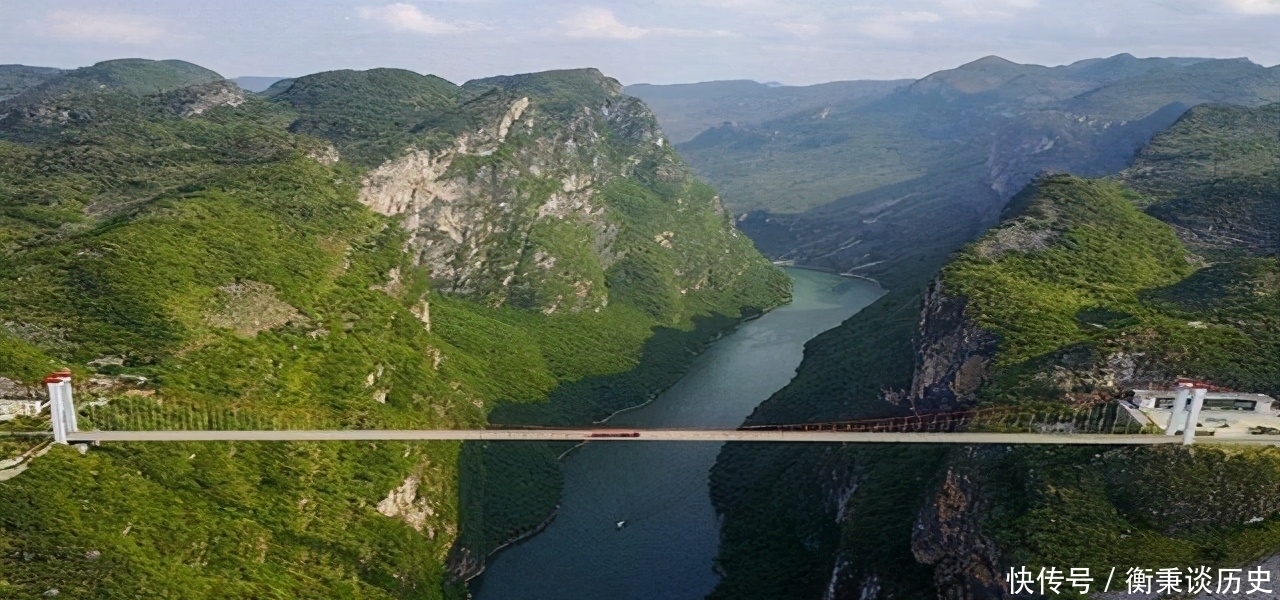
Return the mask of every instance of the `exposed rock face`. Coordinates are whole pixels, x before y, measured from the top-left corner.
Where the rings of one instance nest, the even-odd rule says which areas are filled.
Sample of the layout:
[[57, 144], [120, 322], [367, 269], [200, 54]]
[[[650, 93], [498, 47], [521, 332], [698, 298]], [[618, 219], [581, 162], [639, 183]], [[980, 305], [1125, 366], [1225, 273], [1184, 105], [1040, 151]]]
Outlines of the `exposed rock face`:
[[997, 260], [1010, 252], [1029, 252], [1047, 249], [1059, 233], [1051, 229], [1033, 229], [1026, 227], [1024, 221], [1018, 221], [1008, 226], [998, 228], [992, 231], [992, 235], [978, 243], [975, 247], [975, 251], [978, 255], [991, 260]]
[[27, 385], [18, 381], [0, 376], [0, 400], [25, 401], [31, 401], [41, 399], [48, 396], [46, 394], [42, 394], [38, 386]]
[[934, 578], [939, 598], [945, 600], [966, 600], [1008, 597], [1003, 585], [995, 544], [985, 537], [981, 528], [982, 500], [976, 485], [962, 467], [952, 466], [948, 470], [932, 501], [927, 503], [918, 515], [912, 534], [911, 544], [913, 554], [920, 562], [934, 567]]
[[[449, 497], [442, 492], [449, 479], [445, 476], [446, 470], [442, 467], [429, 462], [423, 462], [415, 473], [406, 478], [401, 485], [389, 491], [386, 497], [377, 503], [376, 510], [382, 515], [399, 520], [420, 533], [432, 539], [442, 535], [449, 541], [457, 535], [457, 525], [440, 504], [442, 498]], [[436, 558], [443, 561], [448, 551], [448, 545], [444, 545], [441, 555]]]
[[[417, 234], [425, 216], [446, 237], [458, 243], [462, 242], [462, 235], [456, 224], [441, 215], [452, 212], [444, 209], [464, 196], [464, 186], [458, 182], [446, 180], [440, 182], [453, 159], [454, 152], [435, 155], [427, 151], [417, 151], [397, 160], [385, 163], [365, 177], [360, 196], [360, 201], [375, 211], [385, 215], [405, 215], [404, 228]], [[422, 212], [434, 205], [436, 209], [423, 216]]]
[[994, 334], [982, 329], [965, 315], [966, 300], [945, 293], [940, 279], [936, 279], [929, 285], [921, 315], [917, 345], [917, 364], [911, 389], [907, 397], [911, 407], [918, 412], [936, 412], [962, 409], [973, 405], [976, 393], [986, 379], [989, 365], [997, 350], [997, 340]]
[[1074, 349], [1056, 354], [1049, 361], [1049, 366], [1036, 375], [1037, 382], [1049, 389], [1059, 390], [1063, 400], [1075, 404], [1084, 404], [1117, 399], [1131, 389], [1165, 386], [1178, 375], [1159, 360], [1149, 356], [1145, 353], [1128, 349], [1119, 344], [1104, 353], [1093, 352], [1086, 348]]
[[420, 480], [416, 477], [408, 477], [401, 486], [390, 491], [387, 497], [376, 505], [379, 513], [389, 517], [398, 518], [417, 531], [422, 532], [428, 517], [434, 516], [435, 512], [425, 498], [420, 498], [417, 493]]
[[[457, 136], [451, 147], [441, 151], [417, 150], [383, 164], [366, 175], [359, 200], [380, 214], [403, 217], [402, 226], [411, 233], [410, 247], [418, 263], [429, 268], [436, 289], [472, 297], [494, 306], [506, 304], [548, 312], [598, 310], [609, 303], [603, 273], [621, 256], [614, 246], [620, 230], [600, 196], [600, 189], [617, 179], [628, 177], [641, 161], [659, 161], [659, 175], [676, 181], [689, 176], [687, 169], [663, 152], [655, 118], [639, 100], [620, 95], [615, 88], [602, 106], [585, 106], [570, 116], [545, 114], [529, 97], [512, 98], [504, 111], [489, 124]], [[546, 290], [545, 281], [556, 281], [560, 291]], [[665, 238], [658, 242], [670, 250], [672, 242]], [[591, 256], [565, 256], [567, 251]]]
[[39, 412], [39, 404], [47, 399], [47, 392], [43, 392], [38, 386], [26, 385], [21, 382], [4, 377], [0, 377], [0, 421], [10, 420], [19, 415], [36, 416]]
[[209, 83], [192, 86], [167, 94], [165, 99], [169, 110], [183, 117], [198, 115], [217, 107], [224, 106], [237, 107], [245, 101], [245, 91], [231, 81], [221, 80]]

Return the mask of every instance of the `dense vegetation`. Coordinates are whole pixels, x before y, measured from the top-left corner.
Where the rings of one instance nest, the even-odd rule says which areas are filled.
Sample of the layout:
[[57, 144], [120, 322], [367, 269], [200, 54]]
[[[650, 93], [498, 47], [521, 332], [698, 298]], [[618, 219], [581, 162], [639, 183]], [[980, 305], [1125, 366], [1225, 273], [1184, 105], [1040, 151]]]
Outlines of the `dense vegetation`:
[[62, 70], [53, 68], [41, 67], [33, 67], [22, 65], [0, 65], [0, 101], [10, 98], [59, 74]]
[[[409, 148], [437, 148], [441, 138], [488, 118], [483, 110], [454, 119], [455, 100], [469, 94], [442, 80], [396, 71], [332, 74], [262, 98], [247, 96], [192, 64], [117, 60], [47, 80], [0, 107], [0, 197], [0, 377], [32, 384], [53, 367], [70, 365], [80, 382], [79, 399], [104, 401], [81, 423], [101, 426], [132, 409], [247, 415], [268, 423], [317, 423], [345, 427], [480, 427], [495, 406], [546, 401], [541, 416], [555, 422], [589, 420], [645, 398], [635, 379], [663, 370], [650, 386], [673, 381], [687, 353], [735, 322], [741, 308], [764, 309], [786, 299], [786, 280], [717, 214], [709, 191], [675, 197], [698, 183], [658, 189], [642, 178], [601, 182], [613, 210], [648, 214], [677, 201], [688, 209], [690, 245], [671, 251], [640, 230], [620, 248], [650, 262], [619, 261], [603, 274], [611, 300], [601, 311], [531, 311], [511, 303], [484, 305], [434, 289], [430, 270], [405, 251], [414, 232], [358, 202], [366, 167]], [[438, 597], [463, 593], [445, 563], [462, 536], [477, 557], [545, 516], [559, 494], [556, 456], [529, 451], [521, 469], [499, 472], [456, 443], [106, 445], [86, 454], [56, 447], [16, 478], [0, 484], [0, 597], [38, 597], [51, 588], [78, 597]], [[714, 274], [703, 287], [660, 301], [646, 298], [662, 268], [704, 265]], [[349, 102], [374, 92], [386, 104]], [[553, 109], [573, 99], [549, 95]], [[345, 160], [330, 160], [332, 144]]]
[[[1245, 391], [1280, 394], [1280, 266], [1276, 257], [1277, 105], [1253, 109], [1217, 106], [1195, 108], [1138, 154], [1133, 165], [1114, 180], [1087, 180], [1065, 175], [1043, 178], [1014, 199], [1002, 224], [954, 256], [940, 275], [940, 288], [967, 299], [967, 318], [998, 337], [999, 347], [976, 399], [983, 403], [1040, 401], [1086, 402], [1115, 397], [1130, 388], [1191, 375]], [[956, 594], [994, 548], [995, 569], [1016, 565], [1156, 568], [1189, 564], [1239, 566], [1280, 550], [1279, 455], [1272, 450], [1149, 449], [841, 449], [780, 448], [768, 454], [729, 444], [713, 472], [713, 494], [725, 520], [721, 563], [727, 574], [716, 594], [726, 598], [776, 597], [769, 586], [780, 580], [815, 597], [830, 586], [854, 596], [870, 582], [894, 597], [933, 598], [939, 581]], [[754, 421], [788, 422], [891, 414], [904, 409], [889, 402], [912, 383], [912, 334], [919, 338], [920, 296], [898, 289], [845, 324], [811, 342], [796, 380], [755, 411]], [[940, 551], [921, 532], [937, 526], [927, 509], [941, 502], [945, 478], [963, 482], [961, 497], [978, 517], [949, 539], [967, 541]], [[795, 569], [800, 562], [825, 568]]]
[[[1103, 393], [1085, 381], [1066, 391], [1047, 384], [1044, 369], [1065, 364], [1084, 371], [1079, 363], [1102, 362], [1118, 353], [1138, 357], [1139, 369], [1150, 371], [1149, 381], [1167, 381], [1180, 374], [1208, 378], [1230, 388], [1280, 394], [1280, 341], [1274, 290], [1267, 287], [1276, 274], [1274, 261], [1253, 259], [1220, 263], [1200, 270], [1195, 280], [1190, 257], [1170, 227], [1138, 211], [1139, 196], [1117, 184], [1056, 177], [1038, 183], [1032, 200], [1022, 213], [958, 255], [944, 270], [942, 279], [953, 292], [969, 299], [968, 313], [979, 325], [1000, 337], [1000, 349], [990, 383], [983, 390], [985, 402], [1060, 400], [1064, 391], [1070, 394]], [[1204, 279], [1217, 280], [1218, 286], [1205, 285]]]
[[[724, 515], [719, 565], [725, 576], [712, 597], [730, 599], [792, 597], [821, 597], [830, 582], [836, 561], [847, 564], [842, 576], [854, 579], [885, 573], [883, 589], [903, 597], [933, 598], [928, 568], [917, 563], [909, 548], [914, 518], [946, 452], [945, 448], [855, 446], [828, 449], [816, 445], [770, 446], [726, 444], [711, 472], [711, 494], [718, 511]], [[923, 286], [929, 274], [922, 272], [915, 277], [916, 288], [895, 289], [838, 327], [806, 343], [805, 358], [794, 380], [755, 410], [749, 423], [822, 421], [899, 415], [903, 408], [880, 401], [884, 389], [905, 389], [911, 386], [914, 363], [912, 337], [918, 323], [920, 296], [915, 290]], [[845, 527], [837, 516], [843, 514], [857, 517]]]
[[[1122, 55], [1049, 68], [990, 57], [931, 75], [880, 97], [869, 96], [851, 84], [758, 90], [733, 82], [637, 88], [664, 118], [680, 121], [701, 113], [712, 127], [678, 147], [691, 164], [720, 191], [731, 210], [746, 217], [739, 224], [770, 257], [873, 277], [891, 288], [909, 284], [902, 271], [935, 270], [946, 258], [996, 222], [1005, 203], [1040, 171], [1068, 172], [1093, 177], [1119, 172], [1154, 134], [1167, 128], [1190, 106], [1210, 101], [1254, 106], [1280, 100], [1280, 67], [1265, 68], [1244, 60], [1146, 59]], [[795, 98], [794, 111], [766, 115], [772, 97]]]
[[[429, 120], [439, 120], [456, 108], [460, 93], [458, 86], [439, 78], [396, 69], [374, 69], [367, 71], [333, 71], [280, 82], [278, 94], [270, 92], [275, 100], [286, 102], [300, 114], [290, 126], [290, 131], [330, 139], [347, 159], [366, 166], [373, 166], [402, 153], [405, 148], [421, 138]], [[459, 131], [441, 131], [442, 136], [453, 137]]]

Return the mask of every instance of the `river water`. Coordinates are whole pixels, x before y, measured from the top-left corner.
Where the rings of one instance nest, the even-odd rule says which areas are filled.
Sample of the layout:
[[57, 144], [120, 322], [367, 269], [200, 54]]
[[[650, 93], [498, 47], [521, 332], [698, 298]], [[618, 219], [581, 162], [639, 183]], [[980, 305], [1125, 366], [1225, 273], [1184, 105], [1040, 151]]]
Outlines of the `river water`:
[[[708, 495], [708, 475], [722, 444], [707, 442], [609, 442], [575, 448], [565, 459], [565, 484], [559, 513], [549, 527], [526, 542], [502, 551], [471, 588], [477, 600], [702, 600], [718, 583], [711, 564], [718, 551], [719, 525]], [[804, 343], [872, 303], [884, 291], [873, 282], [806, 270], [787, 269], [794, 283], [794, 302], [747, 323], [709, 348], [678, 383], [645, 407], [617, 415], [609, 422], [615, 426], [732, 428], [740, 425], [756, 406], [789, 382], [802, 358]], [[625, 520], [627, 524], [619, 530], [614, 523]]]

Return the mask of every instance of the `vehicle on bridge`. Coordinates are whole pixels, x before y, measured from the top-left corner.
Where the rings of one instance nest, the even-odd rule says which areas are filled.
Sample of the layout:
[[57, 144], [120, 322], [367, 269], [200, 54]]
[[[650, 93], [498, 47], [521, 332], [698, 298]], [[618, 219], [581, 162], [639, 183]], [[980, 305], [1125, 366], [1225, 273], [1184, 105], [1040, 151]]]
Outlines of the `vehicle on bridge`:
[[590, 433], [589, 437], [596, 438], [636, 438], [640, 437], [640, 432], [636, 431], [597, 431]]

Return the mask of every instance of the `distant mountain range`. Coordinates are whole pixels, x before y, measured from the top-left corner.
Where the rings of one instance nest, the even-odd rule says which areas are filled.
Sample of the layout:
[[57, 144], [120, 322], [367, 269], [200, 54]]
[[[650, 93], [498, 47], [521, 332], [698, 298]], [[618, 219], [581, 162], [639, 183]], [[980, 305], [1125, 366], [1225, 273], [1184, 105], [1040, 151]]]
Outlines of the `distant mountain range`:
[[765, 122], [803, 111], [818, 110], [833, 103], [870, 102], [912, 83], [909, 79], [888, 81], [845, 81], [805, 86], [787, 86], [774, 82], [763, 83], [747, 80], [716, 81], [703, 83], [668, 85], [634, 84], [626, 87], [625, 92], [643, 99], [658, 115], [663, 129], [673, 143], [685, 143], [710, 128], [726, 124], [742, 127], [755, 127]]
[[262, 92], [278, 82], [289, 78], [281, 77], [253, 76], [243, 76], [230, 79], [246, 91], [257, 92]]
[[[36, 67], [24, 65], [0, 65], [0, 101], [10, 98], [28, 88], [32, 87], [67, 71], [61, 69], [46, 67]], [[253, 76], [244, 76], [229, 79], [245, 90], [256, 93], [266, 91], [271, 85], [289, 78], [281, 77]]]
[[747, 82], [714, 82], [677, 86], [630, 86], [627, 91], [649, 101], [662, 122], [679, 132], [720, 121], [677, 147], [685, 158], [719, 189], [728, 207], [740, 216], [740, 226], [772, 258], [874, 277], [892, 285], [910, 271], [914, 280], [938, 267], [946, 255], [994, 223], [1006, 201], [1040, 171], [1065, 171], [1087, 176], [1115, 173], [1126, 166], [1136, 150], [1193, 106], [1204, 102], [1254, 106], [1280, 100], [1280, 68], [1264, 68], [1245, 59], [1139, 58], [1125, 54], [1055, 67], [1019, 64], [991, 56], [911, 82], [842, 82], [791, 89]]
[[[1008, 405], [1081, 406], [1123, 398], [1132, 389], [1166, 385], [1184, 375], [1242, 391], [1280, 393], [1280, 103], [1256, 108], [1215, 105], [1194, 107], [1137, 153], [1131, 165], [1115, 176], [1092, 180], [1063, 174], [1040, 177], [1015, 196], [997, 226], [953, 256], [922, 294], [905, 286], [809, 344], [794, 381], [756, 409], [749, 422], [795, 423]], [[711, 473], [713, 497], [722, 520], [721, 583], [710, 599], [823, 598], [1009, 598], [1002, 576], [1018, 565], [1070, 564], [1103, 573], [1174, 561], [1237, 569], [1280, 552], [1280, 459], [1272, 447], [1110, 448], [951, 447], [857, 445], [760, 449], [728, 444]], [[1206, 416], [1200, 423], [1211, 434], [1224, 420]]]

